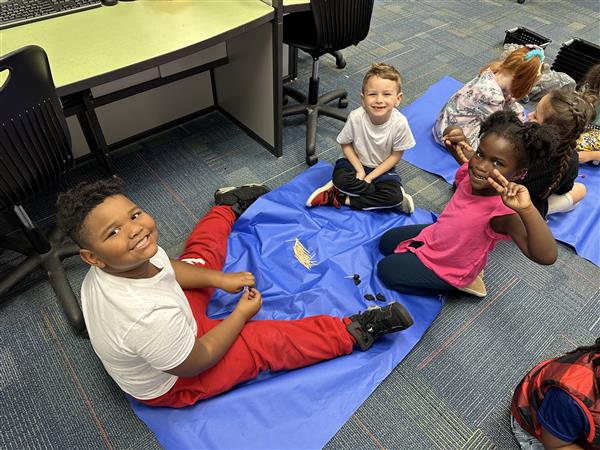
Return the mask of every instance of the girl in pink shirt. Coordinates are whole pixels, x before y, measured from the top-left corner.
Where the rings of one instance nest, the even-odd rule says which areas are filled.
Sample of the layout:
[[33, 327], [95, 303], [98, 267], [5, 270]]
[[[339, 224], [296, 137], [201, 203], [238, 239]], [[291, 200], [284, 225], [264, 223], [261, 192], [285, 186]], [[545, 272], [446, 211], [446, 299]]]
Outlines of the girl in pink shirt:
[[485, 267], [488, 254], [500, 240], [512, 239], [528, 258], [540, 264], [552, 265], [557, 257], [556, 243], [546, 223], [532, 203], [527, 188], [514, 182], [524, 177], [529, 166], [544, 158], [558, 143], [558, 137], [553, 127], [531, 123], [523, 124], [515, 113], [505, 111], [492, 114], [482, 125], [479, 146], [473, 157], [459, 168], [456, 174], [456, 191], [435, 224], [427, 225], [415, 225], [395, 228], [388, 231], [380, 238], [379, 249], [385, 256], [377, 265], [378, 276], [388, 288], [411, 294], [434, 294], [462, 290], [481, 296], [485, 296], [485, 289], [479, 275]]

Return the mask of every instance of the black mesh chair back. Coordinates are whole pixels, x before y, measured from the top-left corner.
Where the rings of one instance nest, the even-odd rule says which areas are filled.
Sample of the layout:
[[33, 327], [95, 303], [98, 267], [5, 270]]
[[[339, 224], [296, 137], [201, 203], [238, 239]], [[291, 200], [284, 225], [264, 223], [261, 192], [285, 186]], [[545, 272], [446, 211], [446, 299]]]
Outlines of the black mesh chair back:
[[311, 0], [311, 8], [316, 29], [316, 38], [320, 55], [334, 51], [341, 50], [352, 45], [356, 45], [367, 37], [369, 32], [374, 0]]
[[[308, 96], [290, 86], [284, 86], [284, 103], [291, 98], [299, 103], [287, 105], [283, 108], [283, 117], [301, 114], [307, 115], [306, 159], [307, 165], [314, 165], [318, 160], [315, 154], [318, 116], [323, 115], [342, 121], [347, 120], [347, 113], [342, 110], [348, 105], [346, 90], [337, 89], [319, 96], [319, 57], [327, 53], [334, 54], [338, 67], [345, 67], [345, 61], [339, 51], [352, 45], [356, 45], [368, 35], [372, 13], [374, 0], [310, 0], [311, 10], [295, 12], [284, 16], [283, 31], [283, 42], [291, 46], [296, 47], [311, 55], [313, 59], [312, 75], [309, 81]], [[336, 107], [328, 104], [335, 100], [339, 101]]]
[[0, 210], [12, 210], [20, 225], [26, 240], [19, 237], [0, 236], [0, 247], [12, 250], [24, 255], [25, 259], [0, 280], [0, 296], [6, 292], [34, 270], [41, 266], [47, 274], [53, 289], [70, 322], [77, 331], [84, 331], [85, 327], [80, 307], [70, 285], [62, 264], [64, 258], [79, 253], [79, 248], [74, 243], [64, 239], [64, 235], [56, 228], [48, 237], [36, 227], [21, 205], [30, 201], [57, 182], [73, 165], [70, 136], [59, 99], [55, 89], [47, 56], [43, 49], [37, 46], [26, 46], [0, 58], [0, 73], [9, 74], [0, 89]]
[[0, 58], [0, 71], [8, 70], [8, 78], [0, 90], [1, 107], [0, 114], [0, 210], [27, 202], [52, 185], [73, 166], [70, 136], [59, 99], [54, 86], [47, 57], [43, 49], [37, 46], [27, 46]]

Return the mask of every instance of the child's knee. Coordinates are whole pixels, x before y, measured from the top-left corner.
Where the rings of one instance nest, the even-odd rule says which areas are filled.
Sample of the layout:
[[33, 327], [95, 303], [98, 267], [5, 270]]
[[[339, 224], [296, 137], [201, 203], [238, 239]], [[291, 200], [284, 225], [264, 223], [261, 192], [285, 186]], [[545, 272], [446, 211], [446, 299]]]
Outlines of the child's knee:
[[377, 264], [376, 269], [376, 273], [378, 277], [384, 284], [385, 285], [387, 285], [387, 276], [388, 268], [389, 262], [388, 264], [387, 258], [382, 258]]
[[387, 289], [393, 289], [396, 282], [395, 278], [397, 275], [398, 268], [394, 262], [392, 257], [386, 257], [382, 259], [377, 263], [376, 273], [379, 279]]
[[381, 236], [378, 244], [378, 248], [381, 253], [386, 256], [392, 253], [395, 249], [398, 243], [396, 239], [394, 239], [393, 229], [387, 231]]
[[356, 182], [356, 173], [349, 170], [336, 170], [333, 172], [332, 179], [333, 183], [336, 188], [344, 190], [348, 190], [350, 188], [349, 181], [353, 181]]

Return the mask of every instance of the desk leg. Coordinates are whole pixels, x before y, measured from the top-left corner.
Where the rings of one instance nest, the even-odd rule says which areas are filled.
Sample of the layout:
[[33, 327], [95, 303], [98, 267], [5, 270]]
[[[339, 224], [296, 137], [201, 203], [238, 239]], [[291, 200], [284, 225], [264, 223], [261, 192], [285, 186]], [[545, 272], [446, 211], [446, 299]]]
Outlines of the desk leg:
[[274, 154], [278, 157], [282, 156], [283, 152], [283, 80], [283, 16], [281, 13], [281, 8], [278, 8], [275, 18], [272, 23], [273, 25], [272, 35], [273, 53], [273, 101], [274, 135]]
[[87, 143], [90, 149], [103, 168], [111, 175], [115, 175], [116, 173], [109, 151], [109, 149], [103, 134], [101, 127], [94, 109], [92, 93], [89, 90], [82, 93], [80, 100], [83, 107], [78, 109], [76, 113], [78, 119], [83, 133]]

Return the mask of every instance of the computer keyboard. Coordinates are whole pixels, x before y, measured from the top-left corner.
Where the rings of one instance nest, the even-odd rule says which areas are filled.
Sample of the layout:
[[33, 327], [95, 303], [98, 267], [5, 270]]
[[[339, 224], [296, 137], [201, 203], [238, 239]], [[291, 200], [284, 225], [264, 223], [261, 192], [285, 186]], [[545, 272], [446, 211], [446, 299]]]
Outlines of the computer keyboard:
[[92, 8], [101, 6], [101, 0], [0, 0], [0, 29], [6, 28], [27, 23]]

